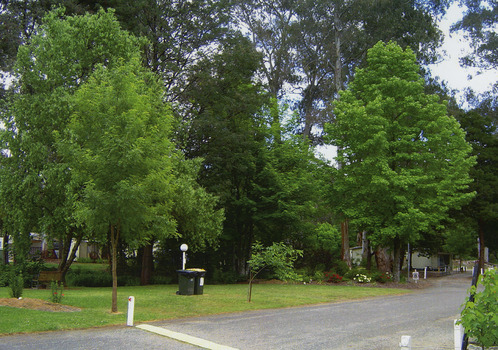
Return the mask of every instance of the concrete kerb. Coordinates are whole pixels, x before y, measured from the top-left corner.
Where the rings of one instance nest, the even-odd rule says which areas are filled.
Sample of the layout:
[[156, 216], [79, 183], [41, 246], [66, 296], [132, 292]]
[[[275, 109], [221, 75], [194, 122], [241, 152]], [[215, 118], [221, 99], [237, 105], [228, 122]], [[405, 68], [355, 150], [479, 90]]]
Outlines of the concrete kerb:
[[135, 327], [149, 332], [151, 332], [163, 336], [186, 343], [200, 347], [205, 349], [216, 350], [238, 350], [238, 349], [214, 343], [200, 338], [194, 337], [189, 335], [168, 330], [164, 328], [154, 326], [146, 324], [142, 324]]

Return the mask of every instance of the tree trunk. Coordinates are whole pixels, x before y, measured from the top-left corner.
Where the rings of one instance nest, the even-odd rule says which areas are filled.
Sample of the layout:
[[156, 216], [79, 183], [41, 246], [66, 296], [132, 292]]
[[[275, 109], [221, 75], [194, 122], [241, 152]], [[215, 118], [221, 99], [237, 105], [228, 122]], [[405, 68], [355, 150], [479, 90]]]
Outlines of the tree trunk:
[[387, 248], [384, 248], [380, 246], [378, 246], [375, 251], [375, 257], [377, 268], [379, 271], [384, 273], [387, 272], [391, 272], [392, 270], [392, 262], [390, 254], [388, 254]]
[[362, 258], [366, 263], [366, 268], [369, 272], [371, 270], [371, 266], [372, 254], [369, 240], [367, 237], [367, 232], [363, 231], [361, 235], [362, 247]]
[[368, 232], [364, 231], [360, 233], [360, 237], [359, 238], [361, 243], [362, 251], [362, 260], [366, 261], [368, 257], [370, 248], [369, 246], [369, 242], [367, 238], [367, 233]]
[[352, 266], [351, 261], [349, 241], [349, 236], [348, 221], [346, 218], [341, 224], [341, 236], [342, 240], [341, 249], [341, 259], [346, 262], [349, 268], [353, 267]]
[[112, 278], [112, 304], [111, 313], [118, 313], [117, 300], [117, 247], [119, 239], [119, 222], [115, 225], [110, 225], [111, 250]]
[[9, 263], [9, 252], [8, 247], [9, 235], [7, 234], [4, 235], [3, 247], [0, 247], [3, 251], [3, 259], [4, 259], [3, 263], [6, 265], [10, 264]]
[[394, 239], [394, 251], [393, 264], [394, 262], [393, 271], [393, 279], [396, 283], [400, 281], [400, 276], [402, 257], [402, 252], [401, 241], [400, 239], [397, 235]]
[[334, 16], [335, 30], [334, 34], [335, 44], [335, 54], [334, 77], [335, 91], [336, 89], [337, 96], [343, 87], [342, 78], [342, 62], [341, 39], [342, 34], [341, 31], [341, 21], [337, 9], [334, 12]]
[[372, 261], [373, 253], [371, 249], [370, 248], [369, 246], [367, 261], [366, 266], [366, 267], [368, 271], [371, 271], [372, 267]]
[[141, 271], [141, 285], [146, 285], [150, 284], [151, 275], [153, 270], [153, 247], [154, 243], [153, 241], [149, 243], [144, 247], [143, 248], [142, 262]]
[[485, 243], [483, 225], [484, 225], [482, 220], [480, 218], [478, 222], [479, 228], [479, 269], [484, 269], [485, 263]]
[[59, 261], [58, 270], [61, 271], [61, 268], [66, 264], [69, 254], [71, 243], [71, 239], [70, 232], [62, 237], [62, 239], [59, 239], [59, 257], [57, 257], [61, 260]]
[[[71, 265], [74, 261], [76, 257], [76, 253], [81, 243], [83, 236], [83, 232], [79, 232], [76, 236], [75, 238], [76, 240], [70, 251], [68, 250], [65, 254], [65, 255], [61, 260], [59, 264], [58, 270], [61, 272], [61, 282], [65, 284], [65, 279], [67, 272], [68, 272]], [[69, 235], [74, 238], [74, 232]], [[72, 240], [71, 238], [70, 243]]]
[[252, 284], [254, 277], [253, 273], [251, 271], [250, 276], [248, 290], [248, 302], [251, 302], [252, 294]]

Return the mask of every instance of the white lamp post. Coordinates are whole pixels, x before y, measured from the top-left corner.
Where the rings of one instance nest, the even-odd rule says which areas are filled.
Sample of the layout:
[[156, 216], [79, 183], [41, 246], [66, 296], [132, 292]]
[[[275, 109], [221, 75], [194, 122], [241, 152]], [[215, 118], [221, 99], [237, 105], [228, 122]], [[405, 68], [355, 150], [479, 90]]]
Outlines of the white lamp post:
[[182, 270], [185, 270], [186, 260], [186, 251], [188, 250], [188, 246], [187, 244], [182, 244], [180, 247], [181, 252], [182, 250]]

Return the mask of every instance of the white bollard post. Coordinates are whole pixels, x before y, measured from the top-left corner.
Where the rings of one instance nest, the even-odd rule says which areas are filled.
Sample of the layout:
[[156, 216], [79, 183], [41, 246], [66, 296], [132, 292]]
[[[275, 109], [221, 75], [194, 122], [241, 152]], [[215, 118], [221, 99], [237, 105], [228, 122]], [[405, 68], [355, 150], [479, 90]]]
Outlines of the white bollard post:
[[461, 350], [462, 346], [463, 338], [464, 334], [464, 330], [462, 325], [460, 324], [456, 324], [458, 320], [454, 320], [454, 350]]
[[127, 322], [127, 326], [133, 326], [134, 310], [135, 299], [134, 296], [130, 296], [128, 299], [128, 307]]
[[412, 348], [411, 340], [411, 336], [402, 336], [401, 339], [401, 341], [399, 345], [401, 350], [411, 350]]
[[425, 267], [424, 270], [424, 280], [428, 279], [427, 278], [427, 267]]

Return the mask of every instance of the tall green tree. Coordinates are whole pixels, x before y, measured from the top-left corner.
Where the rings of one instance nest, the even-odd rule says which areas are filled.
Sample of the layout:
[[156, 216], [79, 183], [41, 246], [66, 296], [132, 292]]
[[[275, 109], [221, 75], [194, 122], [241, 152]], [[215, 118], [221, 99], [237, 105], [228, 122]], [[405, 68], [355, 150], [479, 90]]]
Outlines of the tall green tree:
[[185, 91], [189, 89], [192, 82], [189, 78], [197, 63], [216, 54], [217, 44], [228, 34], [228, 23], [231, 13], [231, 2], [226, 0], [199, 0], [193, 1], [171, 0], [136, 0], [132, 1], [120, 0], [108, 0], [98, 3], [115, 9], [117, 18], [125, 29], [138, 37], [145, 37], [151, 43], [143, 48], [144, 65], [162, 78], [166, 92], [166, 97], [169, 102], [176, 102], [189, 103], [184, 97]]
[[298, 82], [298, 78], [296, 74], [297, 62], [296, 53], [293, 49], [294, 45], [294, 34], [296, 19], [296, 2], [287, 0], [272, 1], [264, 0], [241, 0], [236, 2], [236, 21], [239, 26], [244, 27], [249, 30], [251, 40], [259, 51], [263, 54], [263, 64], [261, 68], [261, 72], [263, 77], [267, 83], [268, 90], [272, 97], [281, 98], [285, 92], [286, 84]]
[[268, 126], [266, 118], [262, 112], [266, 99], [260, 85], [253, 83], [253, 75], [259, 64], [258, 55], [244, 37], [226, 41], [219, 50], [220, 54], [216, 56], [214, 62], [201, 62], [203, 69], [197, 69], [194, 77], [195, 87], [190, 92], [189, 96], [192, 102], [189, 136], [185, 143], [185, 150], [188, 158], [203, 157], [203, 168], [200, 174], [200, 182], [207, 190], [220, 197], [220, 204], [225, 210], [226, 218], [221, 242], [222, 252], [230, 252], [232, 265], [242, 273], [246, 272], [250, 248], [254, 237], [252, 215], [255, 204], [250, 195], [258, 168], [257, 161], [259, 156], [264, 150]]
[[0, 43], [0, 71], [11, 72], [16, 59], [18, 49], [21, 45], [26, 43], [37, 31], [38, 27], [41, 23], [43, 17], [50, 8], [50, 0], [35, 1], [17, 0], [4, 1], [4, 0], [0, 2], [0, 32], [2, 39]]
[[237, 19], [256, 47], [263, 55], [264, 64], [261, 70], [269, 91], [274, 97], [286, 98], [285, 94], [291, 92], [300, 95], [295, 107], [302, 119], [295, 131], [320, 144], [321, 138], [311, 132], [317, 125], [321, 129], [332, 113], [327, 107], [330, 100], [337, 97], [338, 92], [344, 88], [350, 80], [354, 72], [354, 68], [364, 64], [367, 49], [380, 40], [387, 41], [392, 40], [397, 42], [403, 47], [410, 46], [416, 48], [417, 57], [422, 61], [429, 62], [435, 59], [435, 51], [442, 38], [436, 19], [439, 14], [443, 13], [447, 5], [447, 1], [377, 1], [371, 0], [283, 1], [276, 2], [259, 0], [237, 2]]
[[73, 239], [78, 243], [85, 233], [76, 223], [73, 213], [74, 199], [79, 188], [74, 185], [70, 169], [56, 147], [56, 135], [63, 133], [73, 112], [72, 97], [77, 88], [86, 81], [97, 65], [112, 67], [122, 60], [127, 61], [138, 55], [139, 42], [121, 29], [112, 12], [102, 11], [95, 15], [66, 17], [62, 10], [55, 10], [46, 16], [43, 24], [29, 42], [19, 48], [15, 67], [16, 79], [14, 84], [15, 94], [12, 101], [1, 116], [7, 130], [2, 136], [2, 144], [9, 150], [8, 157], [2, 160], [2, 192], [2, 200], [10, 203], [6, 217], [8, 230], [14, 235], [18, 258], [29, 252], [31, 232], [39, 232], [62, 243], [62, 254], [59, 268], [64, 274], [74, 258], [78, 244], [69, 253], [69, 248]]
[[452, 26], [452, 31], [463, 31], [465, 35], [469, 38], [474, 51], [461, 59], [462, 64], [466, 66], [472, 66], [484, 68], [494, 68], [498, 67], [498, 36], [496, 29], [498, 14], [498, 5], [496, 1], [490, 0], [460, 0], [460, 3], [466, 7], [463, 18]]
[[222, 268], [231, 268], [243, 275], [247, 274], [251, 247], [256, 239], [269, 245], [276, 241], [290, 241], [302, 244], [303, 238], [312, 231], [313, 220], [322, 214], [318, 208], [320, 187], [316, 186], [322, 163], [315, 158], [308, 144], [301, 138], [294, 138], [281, 126], [284, 116], [275, 99], [270, 100], [253, 79], [261, 58], [246, 38], [226, 40], [215, 61], [206, 63], [206, 67], [217, 67], [213, 69], [196, 69], [202, 73], [195, 76], [195, 89], [191, 89], [192, 121], [185, 149], [189, 157], [200, 157], [204, 159], [199, 181], [209, 191], [220, 197], [219, 205], [226, 210], [223, 234], [220, 240], [220, 250], [213, 259], [223, 261]]
[[471, 226], [474, 233], [473, 237], [479, 237], [481, 255], [480, 253], [479, 259], [482, 267], [484, 263], [484, 248], [489, 244], [491, 248], [498, 249], [498, 233], [497, 231], [498, 223], [498, 136], [496, 130], [498, 118], [497, 118], [497, 107], [490, 100], [481, 102], [480, 106], [469, 111], [461, 113], [457, 117], [466, 133], [467, 140], [472, 146], [472, 154], [476, 157], [477, 161], [475, 165], [471, 170], [471, 176], [474, 180], [471, 185], [471, 189], [476, 192], [476, 196], [464, 209], [464, 214], [466, 219], [472, 222]]
[[380, 42], [368, 51], [366, 68], [358, 70], [347, 90], [342, 93], [335, 109], [336, 118], [335, 123], [326, 127], [333, 145], [339, 148], [336, 160], [343, 165], [337, 172], [334, 182], [334, 193], [340, 200], [338, 210], [362, 229], [367, 231], [372, 242], [377, 246], [390, 246], [394, 254], [394, 275], [399, 281], [401, 260], [406, 244], [417, 241], [421, 233], [439, 227], [451, 208], [459, 208], [470, 200], [474, 194], [467, 192], [470, 181], [469, 171], [475, 160], [470, 156], [471, 146], [466, 142], [464, 133], [457, 121], [447, 115], [445, 104], [439, 102], [439, 96], [424, 94], [424, 82], [414, 54], [410, 49], [404, 50], [394, 43], [385, 44]]
[[117, 252], [119, 241], [122, 240], [131, 246], [138, 247], [153, 233], [161, 233], [165, 236], [175, 235], [175, 223], [171, 216], [171, 196], [173, 176], [172, 169], [174, 153], [174, 144], [170, 141], [172, 116], [163, 103], [161, 91], [154, 76], [143, 73], [139, 61], [136, 59], [113, 68], [101, 67], [95, 71], [90, 79], [77, 90], [74, 97], [74, 111], [69, 128], [71, 139], [67, 147], [70, 167], [74, 175], [83, 186], [82, 194], [76, 205], [76, 215], [80, 221], [104, 240], [109, 236], [112, 254], [112, 273], [113, 279], [112, 312], [117, 312]]

